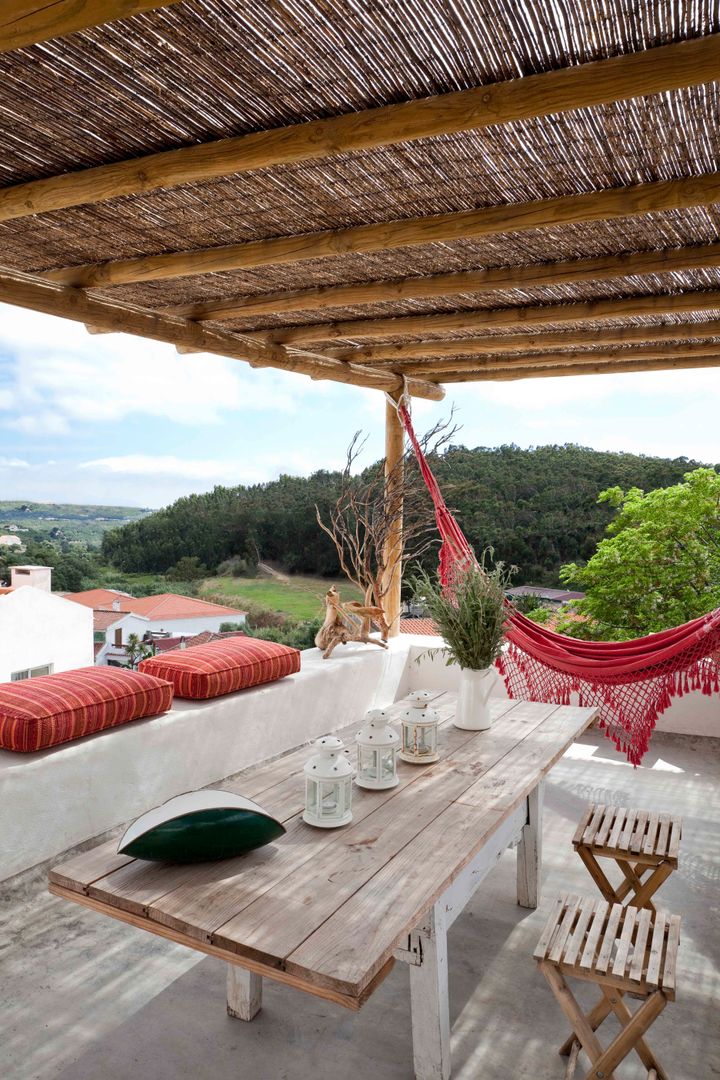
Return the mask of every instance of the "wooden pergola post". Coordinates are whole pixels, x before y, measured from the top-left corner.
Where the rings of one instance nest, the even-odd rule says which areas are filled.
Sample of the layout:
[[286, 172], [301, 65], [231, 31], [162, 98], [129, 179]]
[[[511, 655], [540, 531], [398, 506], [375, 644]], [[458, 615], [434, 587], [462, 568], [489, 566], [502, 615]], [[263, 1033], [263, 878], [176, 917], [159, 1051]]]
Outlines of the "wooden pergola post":
[[[384, 605], [390, 637], [398, 636], [401, 604], [403, 534], [402, 507], [402, 494], [404, 475], [403, 457], [404, 453], [404, 431], [395, 406], [389, 400], [386, 404], [385, 448], [385, 506], [392, 514], [394, 519], [388, 532], [384, 554], [384, 561], [387, 568], [384, 584]], [[392, 395], [398, 401], [399, 395]]]

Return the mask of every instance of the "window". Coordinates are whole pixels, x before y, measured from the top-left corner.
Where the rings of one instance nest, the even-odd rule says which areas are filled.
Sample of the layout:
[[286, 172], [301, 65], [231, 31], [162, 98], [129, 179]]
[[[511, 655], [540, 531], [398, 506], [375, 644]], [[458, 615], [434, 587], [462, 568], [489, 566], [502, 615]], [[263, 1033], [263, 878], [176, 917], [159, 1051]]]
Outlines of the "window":
[[114, 646], [120, 648], [121, 648], [123, 644], [122, 637], [122, 628], [116, 628], [114, 632]]
[[17, 671], [11, 674], [11, 681], [19, 681], [34, 677], [47, 675], [52, 673], [53, 669], [53, 664], [48, 664], [36, 667]]

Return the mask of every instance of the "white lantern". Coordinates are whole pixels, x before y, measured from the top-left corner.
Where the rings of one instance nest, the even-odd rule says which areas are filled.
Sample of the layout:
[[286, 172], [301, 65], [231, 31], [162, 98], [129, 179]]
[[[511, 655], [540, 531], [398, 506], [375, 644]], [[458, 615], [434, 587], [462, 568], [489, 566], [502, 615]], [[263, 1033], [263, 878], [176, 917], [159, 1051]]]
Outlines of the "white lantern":
[[323, 828], [331, 828], [346, 825], [352, 820], [351, 799], [354, 770], [346, 755], [343, 742], [337, 737], [329, 735], [320, 738], [314, 742], [315, 752], [304, 767], [306, 790], [303, 818], [306, 823]]
[[437, 711], [427, 706], [432, 696], [428, 691], [417, 691], [408, 695], [412, 705], [402, 713], [402, 744], [399, 757], [406, 762], [424, 764], [435, 762], [440, 759], [437, 747], [439, 715]]
[[397, 774], [396, 757], [400, 741], [399, 733], [388, 724], [388, 713], [384, 710], [376, 709], [368, 712], [364, 726], [356, 735], [357, 751], [357, 765], [356, 782], [359, 787], [370, 789], [381, 790], [395, 787], [399, 781]]

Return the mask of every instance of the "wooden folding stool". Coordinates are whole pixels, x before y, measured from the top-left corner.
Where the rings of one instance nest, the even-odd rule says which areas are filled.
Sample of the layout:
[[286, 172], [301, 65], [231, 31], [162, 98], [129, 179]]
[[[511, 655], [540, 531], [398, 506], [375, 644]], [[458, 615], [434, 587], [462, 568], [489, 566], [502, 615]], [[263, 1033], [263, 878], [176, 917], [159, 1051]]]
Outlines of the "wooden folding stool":
[[[655, 908], [651, 898], [665, 879], [677, 868], [682, 826], [681, 819], [672, 815], [601, 805], [589, 804], [573, 838], [573, 845], [606, 900], [612, 903], [626, 902], [636, 908], [647, 908], [654, 913]], [[613, 887], [598, 861], [602, 858], [614, 859], [625, 878], [618, 888]]]
[[[651, 911], [602, 900], [562, 894], [558, 899], [541, 935], [534, 955], [574, 1032], [559, 1051], [570, 1056], [565, 1079], [573, 1078], [580, 1046], [586, 1053], [592, 1064], [584, 1080], [613, 1080], [614, 1070], [634, 1049], [653, 1080], [668, 1080], [667, 1075], [645, 1041], [645, 1034], [668, 1002], [675, 999], [676, 962], [679, 943], [680, 917]], [[602, 991], [602, 997], [592, 1010], [585, 1016], [566, 981], [566, 975], [596, 983]], [[595, 1032], [612, 1011], [623, 1029], [604, 1051]], [[633, 1014], [623, 999], [626, 992], [642, 999], [642, 1003]]]

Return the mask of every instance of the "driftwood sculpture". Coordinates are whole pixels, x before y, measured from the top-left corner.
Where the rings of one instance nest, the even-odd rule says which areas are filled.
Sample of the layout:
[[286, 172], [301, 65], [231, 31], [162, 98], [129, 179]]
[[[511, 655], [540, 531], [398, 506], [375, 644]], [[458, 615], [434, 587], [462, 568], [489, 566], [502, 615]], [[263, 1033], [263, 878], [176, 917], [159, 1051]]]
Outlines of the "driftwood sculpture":
[[[388, 628], [382, 608], [367, 603], [363, 605], [357, 601], [343, 602], [336, 588], [332, 586], [325, 595], [325, 620], [315, 638], [315, 645], [323, 651], [323, 659], [329, 658], [337, 645], [355, 642], [374, 644], [387, 649]], [[373, 624], [382, 636], [380, 640], [370, 637]]]

